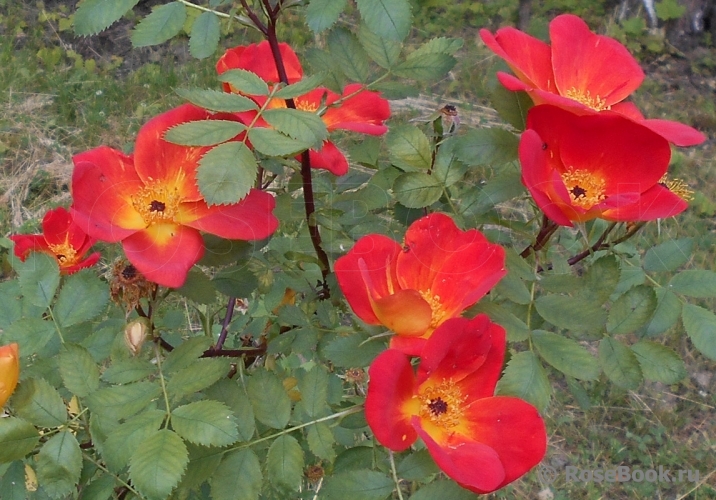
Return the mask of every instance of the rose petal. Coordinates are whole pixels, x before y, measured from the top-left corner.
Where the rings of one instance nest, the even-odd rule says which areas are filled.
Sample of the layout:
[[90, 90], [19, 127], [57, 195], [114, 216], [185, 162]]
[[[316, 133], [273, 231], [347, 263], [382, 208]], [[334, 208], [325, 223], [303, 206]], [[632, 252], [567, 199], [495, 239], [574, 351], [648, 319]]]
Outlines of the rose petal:
[[399, 290], [395, 293], [372, 301], [372, 308], [379, 321], [389, 329], [402, 336], [417, 337], [424, 335], [430, 326], [432, 317], [432, 310], [429, 304], [421, 297], [420, 293], [415, 290]]
[[542, 89], [551, 92], [556, 92], [552, 67], [550, 46], [545, 43], [512, 27], [506, 27], [498, 30], [495, 37], [489, 31], [484, 29], [479, 32], [483, 41], [495, 54], [504, 59], [520, 80], [530, 87]]
[[349, 164], [347, 159], [343, 153], [330, 141], [325, 141], [320, 150], [309, 149], [311, 168], [327, 170], [335, 175], [340, 176], [345, 175], [349, 169]]

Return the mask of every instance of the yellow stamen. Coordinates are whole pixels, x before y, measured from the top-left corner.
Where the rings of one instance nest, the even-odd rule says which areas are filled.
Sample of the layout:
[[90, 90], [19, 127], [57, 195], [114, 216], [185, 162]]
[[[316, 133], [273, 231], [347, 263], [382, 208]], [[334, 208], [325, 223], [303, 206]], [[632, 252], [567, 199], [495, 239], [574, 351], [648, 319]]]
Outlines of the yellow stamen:
[[156, 184], [146, 186], [132, 197], [133, 206], [137, 210], [148, 225], [157, 222], [173, 222], [178, 210], [181, 198], [176, 188], [170, 188], [157, 182]]
[[673, 193], [684, 200], [688, 202], [693, 200], [693, 196], [694, 192], [685, 182], [679, 179], [669, 179], [665, 173], [659, 181], [659, 185], [660, 184], [668, 189]]
[[418, 291], [422, 298], [430, 305], [432, 312], [432, 317], [430, 325], [430, 328], [436, 328], [445, 320], [446, 312], [443, 307], [443, 304], [439, 295], [433, 295], [430, 289]]
[[55, 245], [50, 244], [48, 245], [50, 249], [54, 254], [58, 262], [60, 267], [66, 267], [74, 265], [77, 261], [77, 253], [75, 249], [70, 245], [67, 239], [63, 243]]
[[565, 172], [561, 176], [563, 181], [572, 199], [573, 204], [585, 209], [588, 209], [607, 198], [604, 193], [606, 185], [604, 179], [598, 177], [591, 172], [584, 170], [573, 170]]
[[438, 385], [428, 387], [422, 390], [418, 396], [420, 403], [420, 417], [429, 420], [436, 425], [446, 430], [450, 430], [458, 425], [463, 414], [462, 405], [467, 398], [461, 394], [460, 390], [452, 380], [444, 380]]
[[573, 87], [565, 93], [565, 97], [572, 99], [588, 107], [597, 111], [609, 110], [612, 106], [606, 105], [605, 99], [602, 99], [599, 95], [592, 97], [590, 91], [587, 91], [586, 94]]
[[317, 111], [318, 107], [318, 104], [309, 102], [310, 101], [296, 99], [295, 104], [297, 109], [312, 113]]

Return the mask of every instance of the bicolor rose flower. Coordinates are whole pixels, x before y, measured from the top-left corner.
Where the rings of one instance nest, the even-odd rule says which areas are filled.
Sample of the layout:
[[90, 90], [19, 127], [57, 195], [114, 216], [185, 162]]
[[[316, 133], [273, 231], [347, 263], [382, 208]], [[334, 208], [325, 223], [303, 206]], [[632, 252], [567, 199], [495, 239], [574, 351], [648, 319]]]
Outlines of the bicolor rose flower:
[[86, 259], [84, 257], [96, 240], [87, 235], [74, 221], [69, 211], [61, 207], [46, 212], [42, 222], [42, 234], [24, 235], [14, 235], [9, 238], [15, 242], [14, 252], [17, 257], [24, 261], [31, 251], [36, 251], [46, 253], [56, 258], [62, 274], [71, 274], [81, 269], [93, 266], [100, 258], [100, 252], [91, 253]]
[[667, 140], [649, 129], [616, 113], [604, 113], [578, 116], [555, 106], [539, 105], [529, 110], [527, 120], [527, 130], [521, 135], [519, 154], [522, 170], [522, 180], [540, 209], [555, 223], [566, 226], [596, 218], [614, 221], [643, 221], [674, 216], [687, 208], [687, 202], [662, 182], [670, 161], [671, 151]]
[[2, 408], [16, 388], [19, 377], [19, 359], [18, 344], [14, 343], [0, 347], [0, 408]]
[[536, 104], [552, 104], [579, 114], [589, 114], [609, 110], [625, 115], [658, 133], [674, 144], [680, 146], [691, 146], [705, 141], [705, 136], [691, 127], [681, 123], [667, 120], [645, 119], [636, 106], [624, 100], [638, 88], [644, 79], [644, 74], [639, 64], [623, 45], [616, 40], [609, 37], [592, 33], [584, 21], [577, 16], [565, 14], [553, 19], [549, 26], [551, 46], [514, 28], [508, 27], [499, 29], [495, 35], [484, 29], [479, 32], [485, 44], [508, 64], [516, 76], [498, 72], [498, 80], [510, 91], [526, 91]]
[[[270, 194], [253, 189], [239, 203], [209, 206], [199, 191], [195, 177], [200, 158], [211, 148], [179, 146], [168, 142], [163, 138], [166, 131], [173, 126], [190, 121], [211, 119], [212, 115], [203, 109], [187, 104], [171, 110], [152, 119], [140, 129], [132, 157], [107, 147], [101, 147], [75, 156], [72, 186], [74, 201], [72, 208], [75, 220], [89, 235], [103, 241], [121, 243], [128, 259], [148, 280], [167, 287], [180, 287], [184, 282], [189, 270], [204, 254], [204, 246], [200, 230], [228, 239], [255, 240], [266, 238], [276, 230], [278, 222], [272, 211], [276, 203]], [[238, 119], [231, 115], [214, 115], [223, 119]]]
[[[221, 56], [216, 65], [216, 69], [219, 75], [231, 69], [242, 69], [252, 72], [271, 85], [281, 82], [268, 40], [262, 42], [245, 46], [239, 46], [229, 49]], [[285, 43], [279, 43], [279, 51], [283, 60], [289, 84], [295, 83], [301, 80], [303, 76], [303, 71], [297, 56], [291, 47]], [[223, 83], [225, 92], [232, 92], [236, 91], [227, 83]]]
[[461, 315], [464, 310], [477, 302], [506, 274], [504, 249], [496, 244], [492, 244], [476, 229], [461, 231], [448, 215], [435, 213], [416, 220], [407, 231], [402, 245], [388, 237], [375, 234], [362, 237], [348, 253], [337, 260], [335, 266], [337, 280], [349, 304], [357, 316], [368, 324], [382, 324], [397, 334], [391, 341], [391, 346], [413, 355], [419, 355], [425, 342], [439, 325], [448, 319]]
[[472, 319], [453, 318], [441, 324], [427, 342], [416, 373], [408, 356], [394, 348], [384, 351], [374, 360], [369, 370], [370, 377], [365, 406], [366, 419], [376, 438], [382, 445], [394, 451], [404, 451], [421, 438], [437, 465], [460, 485], [477, 493], [490, 493], [519, 478], [542, 460], [546, 450], [546, 430], [542, 419], [533, 406], [518, 398], [493, 395], [501, 372], [505, 349], [505, 330], [492, 322], [484, 314]]
[[[364, 89], [361, 84], [348, 84], [340, 95], [325, 88], [318, 88], [293, 99], [297, 109], [313, 113], [325, 108], [321, 116], [329, 132], [340, 130], [346, 130], [371, 135], [381, 135], [387, 132], [388, 128], [384, 123], [390, 116], [390, 104], [377, 92]], [[217, 70], [220, 74], [231, 69], [242, 69], [254, 72], [268, 83], [275, 82], [278, 75], [273, 57], [267, 42], [263, 42], [257, 46], [239, 47], [227, 51], [217, 65]], [[327, 170], [336, 175], [345, 175], [348, 171], [349, 165], [344, 153], [331, 141], [327, 139], [320, 148], [309, 150], [312, 168]], [[281, 53], [287, 68], [289, 83], [293, 83], [301, 78], [302, 72], [298, 59], [288, 45], [281, 46]], [[268, 123], [262, 119], [255, 120], [256, 112], [240, 113], [243, 122], [260, 127], [269, 127]], [[272, 99], [265, 108], [286, 107], [286, 101], [282, 99]], [[266, 105], [266, 96], [249, 96], [262, 106]], [[225, 91], [233, 91], [230, 87], [224, 84]], [[246, 53], [257, 54], [251, 58]], [[242, 57], [235, 56], [238, 52]]]

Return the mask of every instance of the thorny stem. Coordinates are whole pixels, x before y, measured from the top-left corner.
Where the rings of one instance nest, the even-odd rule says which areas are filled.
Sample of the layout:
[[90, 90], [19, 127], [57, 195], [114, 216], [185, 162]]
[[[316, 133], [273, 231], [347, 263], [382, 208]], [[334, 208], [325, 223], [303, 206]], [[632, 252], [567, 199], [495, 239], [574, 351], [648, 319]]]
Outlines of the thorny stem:
[[61, 329], [53, 313], [52, 309], [49, 305], [48, 307], [48, 311], [56, 330], [60, 340], [63, 345], [64, 343], [64, 339], [62, 334]]
[[[568, 259], [569, 265], [574, 265], [593, 253], [599, 250], [607, 248], [616, 244], [619, 242], [624, 241], [623, 239], [615, 240], [615, 242], [604, 244], [605, 240], [612, 230], [616, 227], [617, 223], [612, 223], [604, 232], [592, 246], [580, 253]], [[626, 239], [634, 234], [633, 233], [625, 238]]]
[[171, 415], [171, 407], [169, 401], [166, 385], [162, 370], [161, 361], [161, 353], [157, 345], [155, 343], [155, 354], [157, 362], [157, 367], [159, 374], [160, 381], [165, 403], [166, 411], [165, 428], [168, 426]]
[[534, 243], [525, 248], [520, 254], [521, 257], [526, 258], [532, 253], [541, 250], [547, 243], [553, 234], [555, 233], [559, 226], [548, 218], [545, 214], [543, 216], [542, 226], [536, 238]]
[[[330, 272], [330, 262], [322, 244], [319, 230], [314, 217], [315, 211], [315, 202], [312, 184], [312, 174], [309, 151], [304, 151], [301, 155], [301, 173], [303, 184], [304, 205], [309, 234], [316, 254], [321, 264], [321, 271], [323, 279], [322, 288], [322, 298], [328, 298], [329, 292], [326, 281], [327, 277]], [[265, 0], [263, 5], [266, 5], [269, 17], [269, 21], [266, 34], [277, 69], [278, 75], [282, 83], [287, 84], [289, 83], [276, 32], [276, 26], [277, 14], [280, 8], [278, 3], [275, 9], [270, 9], [270, 4]], [[296, 109], [294, 99], [286, 99], [286, 107]]]
[[260, 20], [256, 14], [248, 5], [246, 0], [239, 0], [246, 13], [249, 18], [255, 26], [264, 36], [268, 36], [267, 26]]
[[236, 303], [236, 297], [229, 297], [226, 314], [222, 324], [222, 328], [218, 339], [215, 345], [212, 350], [213, 352], [221, 351], [222, 349], [228, 334], [228, 326], [232, 319]]
[[389, 449], [389, 456], [391, 468], [392, 476], [396, 486], [396, 490], [398, 495], [399, 500], [403, 500], [402, 491], [401, 493], [400, 483], [397, 474], [393, 451]]
[[116, 481], [129, 491], [130, 491], [139, 498], [141, 498], [139, 492], [135, 489], [128, 483], [118, 476], [109, 471], [106, 467], [92, 457], [84, 453], [81, 455], [84, 459], [92, 463], [101, 470], [106, 473], [112, 476], [114, 479]]

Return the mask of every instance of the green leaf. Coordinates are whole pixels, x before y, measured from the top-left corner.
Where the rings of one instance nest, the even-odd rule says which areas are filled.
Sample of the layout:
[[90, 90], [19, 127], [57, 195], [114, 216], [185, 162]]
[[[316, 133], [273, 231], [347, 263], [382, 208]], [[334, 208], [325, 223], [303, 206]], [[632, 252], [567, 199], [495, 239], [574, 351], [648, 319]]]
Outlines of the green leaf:
[[78, 36], [88, 36], [96, 34], [108, 28], [139, 2], [139, 0], [86, 0], [80, 3], [73, 17], [73, 21], [75, 32]]
[[532, 333], [532, 339], [541, 357], [560, 372], [579, 380], [596, 380], [599, 376], [601, 369], [597, 359], [575, 341], [547, 331], [537, 330]]
[[199, 189], [209, 206], [214, 205], [233, 204], [237, 203], [247, 196], [255, 181], [258, 168], [257, 160], [249, 148], [243, 142], [229, 142], [213, 148], [202, 157], [196, 174], [196, 178]]
[[529, 304], [532, 300], [532, 295], [522, 279], [514, 272], [508, 268], [508, 274], [501, 279], [494, 289], [494, 293], [497, 293], [499, 296], [504, 297], [515, 303], [525, 305]]
[[673, 277], [670, 281], [668, 287], [672, 292], [683, 295], [696, 298], [709, 298], [716, 297], [716, 272], [707, 270], [697, 270], [696, 269], [682, 271]]
[[82, 500], [87, 499], [94, 500], [92, 499], [103, 500], [113, 498], [115, 483], [115, 479], [110, 475], [106, 474], [98, 477], [82, 488]]
[[392, 163], [399, 168], [411, 171], [416, 169], [421, 170], [427, 170], [431, 167], [432, 161], [432, 155], [430, 143], [426, 135], [419, 129], [412, 125], [398, 125], [390, 129], [386, 137], [387, 144]]
[[185, 498], [185, 492], [191, 490], [198, 491], [203, 489], [203, 484], [211, 478], [215, 473], [222, 460], [224, 450], [214, 447], [208, 447], [196, 445], [190, 443], [186, 444], [189, 452], [189, 462], [185, 473], [182, 477], [175, 494], [177, 498]]
[[34, 425], [27, 421], [20, 418], [10, 417], [0, 418], [0, 463], [8, 463], [16, 460], [20, 460], [33, 450], [39, 441], [40, 436]]
[[476, 312], [483, 312], [489, 315], [492, 320], [504, 327], [507, 333], [507, 340], [510, 342], [519, 342], [527, 339], [530, 335], [530, 330], [524, 322], [505, 308], [494, 303], [484, 301], [477, 304], [473, 310]]
[[443, 53], [452, 55], [463, 46], [464, 43], [462, 39], [456, 38], [436, 37], [436, 38], [431, 39], [420, 46], [417, 50], [412, 53], [416, 56], [431, 53]]
[[121, 470], [128, 465], [133, 453], [142, 446], [147, 439], [155, 434], [166, 417], [166, 412], [159, 410], [151, 410], [141, 413], [131, 418], [111, 431], [105, 440], [102, 453], [108, 468], [115, 473]]
[[189, 44], [191, 55], [199, 59], [203, 59], [211, 56], [216, 51], [220, 37], [220, 22], [218, 17], [212, 12], [202, 12], [195, 20], [192, 26]]
[[79, 482], [82, 469], [82, 452], [74, 435], [70, 431], [66, 430], [51, 437], [42, 447], [37, 456], [37, 478], [39, 484], [48, 496], [55, 499], [61, 499], [76, 489], [75, 485]]
[[203, 304], [208, 305], [213, 304], [216, 299], [216, 290], [212, 281], [200, 268], [194, 267], [189, 272], [186, 280], [182, 287], [175, 290], [179, 294], [199, 304]]
[[671, 349], [661, 344], [645, 340], [643, 340], [631, 346], [631, 347], [640, 365], [644, 378], [666, 384], [673, 384], [678, 382], [687, 376], [687, 374], [683, 360]]
[[433, 500], [438, 498], [441, 500], [474, 500], [476, 495], [463, 488], [453, 481], [447, 480], [436, 480], [425, 486], [420, 488], [417, 492], [410, 496], [410, 500]]
[[266, 128], [251, 128], [248, 132], [248, 137], [252, 144], [254, 149], [265, 155], [281, 157], [294, 155], [307, 149], [314, 144], [297, 140], [290, 137], [275, 130]]
[[652, 287], [645, 285], [639, 285], [629, 290], [618, 298], [609, 311], [606, 327], [608, 332], [614, 335], [620, 334], [624, 334], [633, 332], [646, 324], [652, 316], [657, 306], [657, 299]]
[[599, 348], [599, 358], [604, 372], [607, 376], [614, 384], [623, 388], [632, 390], [637, 388], [640, 384], [642, 380], [642, 373], [637, 359], [634, 353], [627, 347], [615, 339], [610, 337], [605, 337], [600, 341]]
[[113, 364], [102, 373], [102, 380], [114, 384], [126, 384], [143, 379], [156, 372], [156, 366], [147, 360], [132, 357]]
[[328, 138], [328, 132], [325, 123], [317, 114], [297, 109], [283, 108], [267, 109], [261, 116], [273, 127], [280, 132], [296, 140], [309, 145], [315, 145], [321, 143]]
[[579, 296], [585, 300], [595, 302], [601, 306], [614, 292], [622, 277], [618, 261], [615, 255], [608, 255], [599, 259], [591, 265], [586, 275], [583, 286], [579, 291]]
[[440, 472], [440, 468], [435, 463], [427, 449], [409, 453], [398, 465], [397, 470], [397, 475], [402, 479], [410, 481], [428, 482], [429, 477]]
[[269, 448], [266, 461], [267, 467], [267, 472], [270, 482], [275, 486], [293, 491], [297, 491], [301, 485], [303, 475], [304, 459], [303, 451], [297, 440], [291, 436], [286, 434], [275, 439]]
[[239, 436], [236, 421], [230, 409], [219, 401], [203, 400], [181, 406], [172, 411], [171, 418], [172, 428], [183, 438], [187, 441], [205, 446], [226, 446], [237, 441]]
[[496, 391], [497, 395], [510, 395], [523, 399], [536, 407], [540, 412], [544, 411], [550, 399], [552, 391], [550, 384], [544, 369], [534, 353], [530, 351], [523, 351], [513, 355], [506, 368], [503, 376], [498, 383]]
[[190, 365], [173, 374], [167, 385], [167, 391], [171, 397], [178, 399], [184, 396], [189, 395], [202, 390], [208, 387], [220, 379], [227, 375], [230, 369], [230, 358], [218, 357], [220, 358], [204, 358], [196, 360]]
[[65, 423], [67, 419], [67, 411], [64, 403], [57, 390], [44, 379], [39, 377], [21, 381], [14, 394], [12, 400], [12, 405], [17, 415], [31, 422], [37, 426], [49, 428], [57, 427]]
[[327, 500], [343, 500], [347, 499], [356, 500], [382, 500], [388, 497], [392, 492], [395, 487], [395, 485], [389, 477], [382, 473], [369, 470], [354, 470], [347, 472], [342, 472], [326, 478], [321, 490], [322, 496]]
[[439, 200], [443, 193], [443, 186], [435, 177], [422, 172], [407, 172], [400, 175], [394, 182], [393, 189], [394, 195], [397, 201], [409, 208], [422, 208], [427, 207]]
[[654, 8], [659, 19], [663, 21], [667, 21], [673, 19], [680, 19], [685, 14], [687, 9], [686, 5], [681, 5], [675, 0], [662, 0], [654, 4]]
[[212, 111], [225, 112], [231, 112], [235, 113], [252, 110], [257, 110], [258, 108], [255, 102], [247, 97], [237, 94], [224, 92], [211, 89], [180, 88], [175, 90], [179, 96], [198, 106]]
[[4, 343], [9, 343], [16, 342], [19, 346], [19, 351], [21, 358], [29, 357], [34, 355], [44, 347], [56, 334], [56, 330], [52, 322], [37, 318], [23, 318], [16, 321], [4, 330], [2, 337]]
[[304, 78], [298, 82], [284, 87], [275, 92], [273, 96], [278, 99], [289, 99], [301, 96], [315, 89], [322, 84], [326, 74], [318, 73]]
[[652, 272], [657, 272], [672, 271], [685, 264], [691, 258], [693, 247], [693, 238], [681, 238], [683, 239], [671, 240], [650, 248], [646, 253], [643, 260], [643, 266], [645, 271]]
[[332, 362], [335, 366], [344, 368], [368, 366], [377, 355], [386, 348], [383, 342], [371, 341], [365, 342], [366, 338], [362, 335], [354, 334], [346, 337], [340, 336], [332, 340], [321, 350], [324, 357]]
[[130, 460], [129, 476], [134, 487], [149, 500], [163, 500], [167, 498], [173, 489], [178, 483], [188, 463], [188, 451], [180, 436], [169, 430], [163, 429], [156, 432], [144, 441], [140, 447], [136, 449]]
[[524, 187], [520, 180], [521, 175], [518, 169], [509, 168], [511, 169], [504, 169], [492, 178], [479, 190], [474, 198], [465, 198], [461, 204], [461, 214], [468, 216], [474, 216], [481, 215], [496, 207], [499, 204], [517, 197], [524, 193]]
[[212, 399], [223, 402], [231, 409], [236, 419], [238, 433], [240, 441], [248, 441], [252, 438], [255, 431], [255, 423], [253, 409], [251, 403], [243, 389], [238, 385], [236, 381], [228, 379], [222, 379], [205, 391], [206, 396]]
[[232, 69], [223, 73], [218, 76], [219, 81], [230, 84], [233, 92], [240, 92], [249, 95], [256, 95], [269, 96], [269, 91], [268, 84], [262, 79], [254, 73], [243, 69]]
[[408, 0], [357, 0], [357, 5], [363, 20], [368, 27], [375, 33], [384, 38], [393, 40], [402, 41], [408, 34], [410, 30], [412, 20], [410, 4]]
[[119, 419], [130, 417], [145, 407], [161, 394], [161, 389], [158, 383], [144, 381], [120, 386], [115, 386], [98, 390], [91, 394], [86, 399], [86, 403], [90, 410], [104, 416], [109, 416]]
[[107, 283], [99, 278], [94, 270], [81, 270], [67, 278], [59, 294], [57, 302], [53, 309], [54, 317], [62, 327], [67, 327], [86, 321], [94, 319], [103, 311], [109, 299], [109, 292]]
[[212, 344], [212, 340], [204, 336], [196, 336], [185, 341], [168, 354], [166, 360], [162, 363], [162, 368], [165, 375], [187, 367], [203, 354]]
[[[220, 120], [197, 120], [177, 125], [169, 129], [164, 136], [167, 141], [176, 144], [190, 146], [210, 146], [222, 143], [234, 138], [246, 129], [245, 125], [239, 121], [225, 120]], [[233, 144], [242, 144], [240, 143], [230, 143]]]
[[65, 343], [60, 351], [58, 361], [59, 371], [65, 386], [71, 392], [79, 397], [85, 397], [99, 388], [99, 369], [95, 363], [90, 353], [83, 347], [75, 344]]
[[187, 14], [185, 5], [178, 1], [174, 1], [157, 7], [148, 15], [142, 19], [132, 32], [131, 39], [134, 48], [155, 45], [165, 42], [178, 34], [182, 29], [186, 20]]
[[657, 304], [653, 315], [650, 321], [646, 326], [646, 336], [655, 336], [666, 331], [676, 323], [681, 315], [682, 305], [678, 297], [664, 287], [656, 289]]
[[214, 276], [213, 283], [218, 291], [228, 296], [239, 297], [250, 297], [254, 291], [258, 288], [258, 281], [256, 277], [246, 265], [236, 265], [222, 269]]
[[396, 65], [391, 71], [398, 77], [416, 80], [437, 80], [443, 77], [453, 68], [457, 61], [453, 56], [445, 53], [437, 52], [419, 53], [416, 51], [409, 55], [404, 61]]
[[308, 428], [306, 438], [310, 451], [317, 457], [330, 463], [334, 461], [336, 457], [336, 453], [334, 448], [335, 438], [331, 429], [325, 422], [320, 422], [313, 425]]
[[344, 11], [347, 4], [347, 0], [311, 0], [306, 10], [306, 22], [310, 29], [315, 33], [319, 33], [331, 27], [338, 19], [341, 13]]
[[570, 392], [578, 404], [580, 408], [586, 411], [592, 407], [591, 402], [587, 393], [580, 383], [574, 379], [570, 377], [565, 377]]
[[467, 165], [458, 160], [454, 153], [454, 147], [456, 143], [454, 135], [443, 142], [436, 156], [433, 166], [432, 174], [442, 184], [447, 187], [454, 185], [463, 179], [468, 169]]
[[461, 161], [470, 166], [486, 165], [491, 166], [499, 166], [517, 160], [517, 151], [519, 140], [516, 135], [506, 130], [495, 128], [484, 128], [480, 129], [472, 129], [458, 138], [455, 148], [455, 154]]
[[701, 307], [691, 304], [684, 304], [682, 310], [682, 321], [686, 332], [697, 349], [703, 354], [712, 360], [716, 360], [716, 316], [712, 312]]
[[304, 409], [309, 417], [314, 418], [324, 416], [328, 406], [327, 402], [328, 392], [329, 377], [325, 370], [316, 364], [299, 382], [298, 387], [301, 394], [301, 399]]
[[398, 62], [402, 47], [400, 42], [379, 36], [370, 30], [366, 25], [362, 24], [358, 33], [358, 40], [368, 56], [380, 66], [386, 69], [393, 67]]
[[234, 450], [226, 455], [217, 469], [211, 480], [211, 499], [216, 500], [258, 500], [263, 481], [260, 463], [256, 455], [250, 448]]
[[259, 369], [247, 380], [246, 387], [248, 395], [254, 409], [254, 413], [257, 420], [271, 428], [278, 429], [283, 429], [289, 421], [291, 409], [291, 401], [284, 388], [282, 383], [274, 373], [264, 369]]
[[539, 297], [535, 302], [535, 306], [539, 315], [554, 326], [575, 332], [588, 333], [598, 333], [603, 332], [607, 317], [606, 311], [596, 301], [588, 301], [580, 298], [563, 295], [554, 295], [550, 294]]
[[27, 500], [27, 493], [25, 481], [25, 467], [23, 462], [18, 460], [10, 464], [0, 479], [0, 491], [2, 491], [4, 500]]
[[26, 298], [33, 304], [39, 307], [44, 308], [48, 307], [53, 298], [60, 281], [59, 268], [56, 259], [44, 253], [38, 252], [32, 252], [23, 263], [18, 263], [15, 270], [18, 272], [20, 285], [22, 294]]
[[523, 131], [525, 128], [527, 112], [533, 106], [533, 102], [526, 92], [513, 92], [508, 90], [501, 85], [497, 85], [490, 97], [491, 105], [498, 113], [501, 118], [512, 126], [518, 131]]
[[334, 28], [329, 34], [326, 43], [334, 60], [348, 79], [355, 82], [366, 82], [369, 72], [369, 63], [367, 55], [355, 36], [349, 30], [342, 28]]
[[269, 240], [262, 240], [261, 242], [224, 239], [204, 232], [202, 236], [204, 240], [205, 254], [198, 263], [201, 266], [219, 267], [234, 263], [240, 260], [248, 258], [254, 250], [260, 249]]

